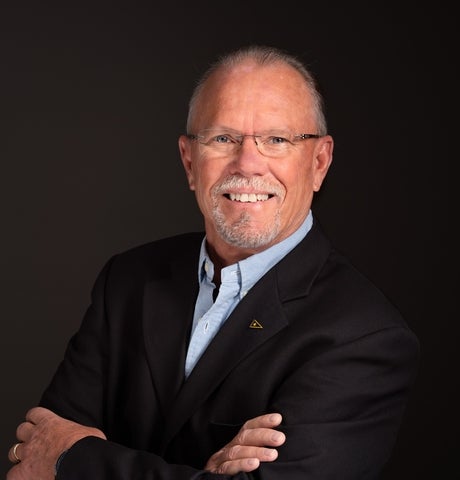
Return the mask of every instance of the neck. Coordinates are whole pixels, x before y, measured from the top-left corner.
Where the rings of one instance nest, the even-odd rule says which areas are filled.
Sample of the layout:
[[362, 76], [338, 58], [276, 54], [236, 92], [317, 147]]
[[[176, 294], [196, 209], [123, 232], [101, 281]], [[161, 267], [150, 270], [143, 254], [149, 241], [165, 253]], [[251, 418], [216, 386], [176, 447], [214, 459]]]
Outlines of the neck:
[[244, 249], [237, 247], [233, 247], [227, 244], [224, 245], [224, 248], [218, 248], [207, 239], [206, 249], [208, 254], [214, 265], [214, 276], [213, 281], [216, 285], [220, 285], [221, 277], [221, 270], [226, 267], [241, 261], [257, 252], [257, 250], [249, 249]]

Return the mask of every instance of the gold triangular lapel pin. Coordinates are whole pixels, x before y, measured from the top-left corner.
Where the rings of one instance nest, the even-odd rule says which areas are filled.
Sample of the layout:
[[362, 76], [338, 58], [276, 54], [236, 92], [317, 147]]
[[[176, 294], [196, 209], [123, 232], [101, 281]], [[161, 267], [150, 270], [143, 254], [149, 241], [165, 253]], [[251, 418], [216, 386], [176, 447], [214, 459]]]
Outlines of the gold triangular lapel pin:
[[261, 329], [264, 327], [255, 319], [250, 323], [249, 328], [254, 329]]

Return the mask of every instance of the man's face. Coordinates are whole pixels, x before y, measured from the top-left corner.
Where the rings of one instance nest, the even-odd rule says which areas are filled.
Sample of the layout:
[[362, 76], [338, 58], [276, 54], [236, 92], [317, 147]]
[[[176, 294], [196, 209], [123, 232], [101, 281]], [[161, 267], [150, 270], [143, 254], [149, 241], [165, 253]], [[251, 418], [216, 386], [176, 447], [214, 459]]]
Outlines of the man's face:
[[[316, 134], [316, 129], [311, 97], [299, 74], [291, 68], [282, 65], [259, 67], [247, 62], [230, 71], [215, 73], [208, 81], [198, 103], [193, 120], [194, 131], [189, 133], [204, 135], [194, 141], [182, 135], [179, 145], [190, 188], [195, 191], [198, 204], [204, 218], [208, 244], [225, 260], [229, 263], [265, 249], [292, 234], [302, 223], [309, 211], [314, 192], [319, 189], [332, 159], [333, 140], [328, 135], [319, 139], [298, 140], [292, 136], [303, 133]], [[256, 144], [260, 139], [259, 135], [267, 136], [269, 145], [280, 143], [279, 136], [294, 140], [286, 149], [271, 151], [271, 147], [261, 152]], [[226, 147], [236, 139], [231, 149]]]

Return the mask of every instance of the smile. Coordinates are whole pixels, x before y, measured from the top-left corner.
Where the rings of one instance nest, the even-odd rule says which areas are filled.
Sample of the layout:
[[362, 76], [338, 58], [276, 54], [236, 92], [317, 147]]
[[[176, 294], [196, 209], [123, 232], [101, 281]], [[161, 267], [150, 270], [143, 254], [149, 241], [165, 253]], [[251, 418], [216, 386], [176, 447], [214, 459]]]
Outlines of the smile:
[[225, 194], [224, 196], [232, 201], [247, 203], [252, 203], [269, 200], [273, 195], [266, 194], [244, 193], [231, 193], [229, 194]]

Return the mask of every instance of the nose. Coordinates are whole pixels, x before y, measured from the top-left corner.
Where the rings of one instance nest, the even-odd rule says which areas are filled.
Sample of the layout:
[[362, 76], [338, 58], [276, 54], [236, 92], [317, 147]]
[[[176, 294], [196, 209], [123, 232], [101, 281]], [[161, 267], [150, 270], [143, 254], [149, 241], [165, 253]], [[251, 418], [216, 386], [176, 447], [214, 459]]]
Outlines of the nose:
[[241, 136], [240, 146], [243, 146], [245, 139], [248, 137], [252, 138], [252, 142], [257, 146], [258, 146], [258, 140], [256, 140], [260, 137], [259, 135], [251, 134], [246, 134]]
[[231, 173], [237, 173], [245, 176], [258, 175], [262, 175], [266, 173], [267, 169], [267, 159], [258, 151], [257, 135], [244, 135], [241, 139], [240, 146], [235, 156], [231, 165]]

